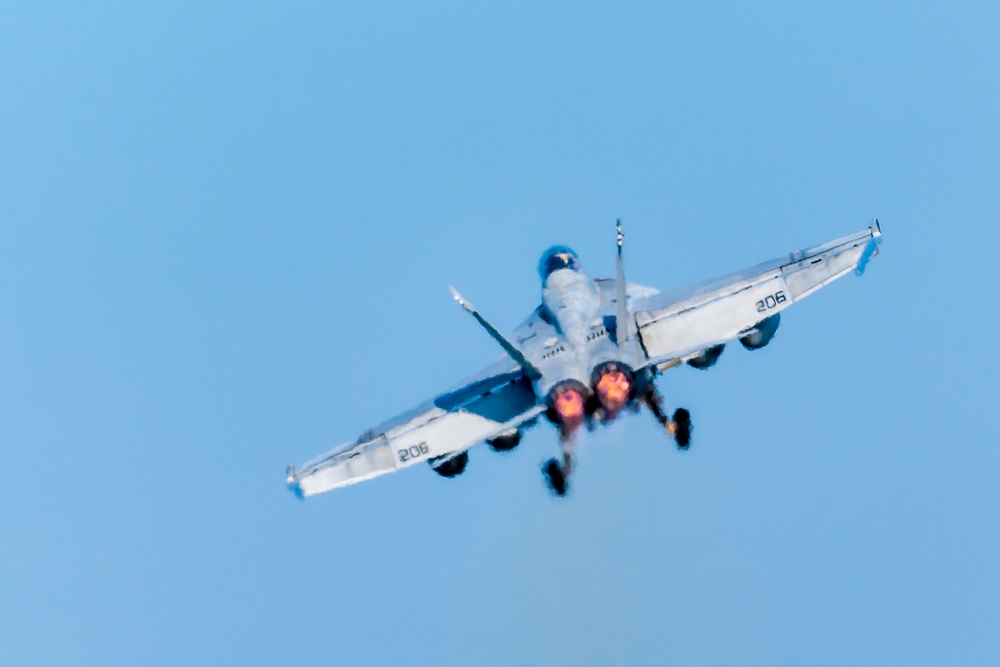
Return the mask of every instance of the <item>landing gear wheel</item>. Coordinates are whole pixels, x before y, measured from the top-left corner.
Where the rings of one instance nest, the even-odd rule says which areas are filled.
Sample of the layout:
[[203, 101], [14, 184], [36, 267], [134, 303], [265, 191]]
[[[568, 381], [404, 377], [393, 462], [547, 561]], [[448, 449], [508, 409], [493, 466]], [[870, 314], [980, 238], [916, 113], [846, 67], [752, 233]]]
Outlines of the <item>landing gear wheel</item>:
[[553, 494], [559, 497], [563, 497], [567, 490], [567, 482], [566, 477], [561, 466], [556, 459], [551, 459], [542, 466], [543, 477], [544, 475], [546, 482]]
[[683, 408], [679, 408], [674, 412], [672, 421], [674, 428], [674, 434], [675, 440], [679, 448], [683, 449], [687, 449], [690, 443], [691, 433], [693, 429], [690, 414], [688, 410]]
[[429, 461], [432, 468], [435, 472], [444, 477], [449, 478], [456, 477], [464, 472], [468, 464], [469, 457], [467, 452], [463, 452], [443, 462], [436, 458]]

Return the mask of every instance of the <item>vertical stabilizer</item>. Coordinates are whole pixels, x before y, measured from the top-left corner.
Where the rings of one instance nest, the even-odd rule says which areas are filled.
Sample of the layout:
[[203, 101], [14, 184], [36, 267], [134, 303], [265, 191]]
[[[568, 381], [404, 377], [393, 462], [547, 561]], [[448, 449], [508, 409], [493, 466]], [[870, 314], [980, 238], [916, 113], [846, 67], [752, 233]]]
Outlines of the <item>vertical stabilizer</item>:
[[626, 285], [623, 262], [623, 249], [624, 235], [620, 217], [616, 220], [617, 238], [616, 281], [616, 332], [617, 342], [620, 347], [630, 338], [630, 328], [628, 318], [628, 311], [626, 299]]

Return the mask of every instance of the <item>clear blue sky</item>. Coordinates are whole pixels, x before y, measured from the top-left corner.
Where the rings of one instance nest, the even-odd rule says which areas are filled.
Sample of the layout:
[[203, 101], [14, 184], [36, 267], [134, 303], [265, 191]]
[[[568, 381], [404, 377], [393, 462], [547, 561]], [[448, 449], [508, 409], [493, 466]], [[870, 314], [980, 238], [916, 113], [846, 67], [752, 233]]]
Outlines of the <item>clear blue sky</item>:
[[[1000, 448], [995, 430], [1000, 230], [1000, 12], [995, 3], [705, 4], [428, 4], [317, 3], [9, 4], [0, 14], [0, 665], [606, 664], [997, 664], [1000, 660]], [[540, 425], [509, 457], [476, 448], [465, 476], [444, 481], [423, 467], [299, 503], [282, 485], [285, 464], [302, 461], [413, 405], [492, 361], [499, 350], [447, 296], [452, 282], [504, 329], [512, 329], [538, 303], [537, 256], [550, 243], [570, 244], [593, 275], [611, 274], [615, 215], [627, 222], [629, 278], [665, 288], [693, 282], [861, 229], [878, 214], [887, 239], [864, 279], [847, 278], [789, 310], [773, 345], [757, 353], [730, 347], [712, 372], [678, 369], [659, 381], [670, 405], [691, 408], [696, 426], [691, 452], [679, 453], [645, 413], [586, 437], [571, 497], [561, 502], [547, 495], [538, 466], [558, 448], [552, 428]]]

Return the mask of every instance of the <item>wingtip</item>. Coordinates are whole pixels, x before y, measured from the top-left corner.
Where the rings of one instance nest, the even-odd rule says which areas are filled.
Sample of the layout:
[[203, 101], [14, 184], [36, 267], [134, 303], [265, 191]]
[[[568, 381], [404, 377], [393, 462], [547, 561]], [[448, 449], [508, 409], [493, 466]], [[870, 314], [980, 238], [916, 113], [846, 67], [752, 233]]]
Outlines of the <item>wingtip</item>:
[[866, 245], [855, 269], [855, 274], [862, 277], [871, 258], [878, 254], [878, 238], [874, 236]]
[[286, 473], [286, 487], [300, 500], [304, 500], [304, 493], [298, 478], [294, 464], [288, 466]]

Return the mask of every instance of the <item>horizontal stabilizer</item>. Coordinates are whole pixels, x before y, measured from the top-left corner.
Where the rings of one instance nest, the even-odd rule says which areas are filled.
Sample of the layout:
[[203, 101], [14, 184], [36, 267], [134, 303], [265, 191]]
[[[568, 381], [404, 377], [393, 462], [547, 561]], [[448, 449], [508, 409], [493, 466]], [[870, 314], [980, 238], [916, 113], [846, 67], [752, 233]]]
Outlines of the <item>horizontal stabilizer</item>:
[[616, 342], [621, 347], [629, 340], [631, 326], [629, 321], [623, 260], [623, 249], [624, 235], [620, 218], [616, 221], [617, 239], [616, 280]]

